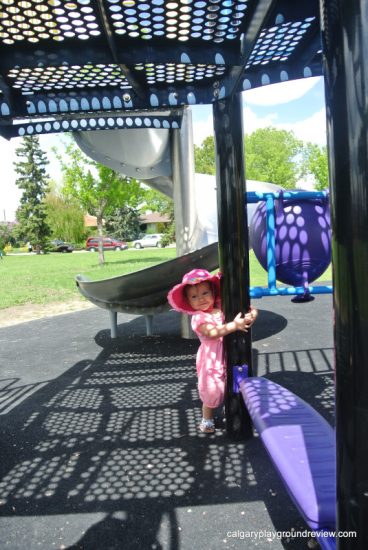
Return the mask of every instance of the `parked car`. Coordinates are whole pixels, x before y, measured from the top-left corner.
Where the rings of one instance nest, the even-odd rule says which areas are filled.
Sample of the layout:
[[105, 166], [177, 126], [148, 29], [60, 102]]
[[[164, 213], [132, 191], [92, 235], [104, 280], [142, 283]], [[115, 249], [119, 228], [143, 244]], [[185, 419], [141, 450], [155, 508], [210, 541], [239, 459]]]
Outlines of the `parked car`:
[[50, 244], [52, 253], [53, 252], [69, 253], [73, 251], [74, 249], [73, 245], [70, 244], [61, 240], [52, 240]]
[[162, 234], [147, 234], [141, 239], [140, 239], [133, 241], [132, 246], [136, 248], [137, 249], [139, 249], [147, 247], [162, 247], [161, 241], [162, 237]]
[[[103, 250], [114, 250], [118, 251], [127, 249], [129, 247], [125, 241], [118, 240], [111, 237], [103, 237]], [[89, 237], [86, 242], [86, 250], [93, 252], [98, 250], [98, 237]]]

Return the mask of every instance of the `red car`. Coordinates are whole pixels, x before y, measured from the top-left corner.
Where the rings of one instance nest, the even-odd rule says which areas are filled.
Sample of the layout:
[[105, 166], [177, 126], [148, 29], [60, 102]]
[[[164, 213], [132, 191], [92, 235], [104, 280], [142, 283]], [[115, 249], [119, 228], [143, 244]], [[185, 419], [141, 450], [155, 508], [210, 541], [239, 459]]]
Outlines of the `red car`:
[[[127, 243], [123, 241], [117, 240], [111, 237], [103, 237], [103, 250], [114, 250], [118, 251], [127, 249], [128, 247]], [[89, 251], [94, 252], [98, 250], [98, 237], [89, 237], [86, 242], [86, 250]]]

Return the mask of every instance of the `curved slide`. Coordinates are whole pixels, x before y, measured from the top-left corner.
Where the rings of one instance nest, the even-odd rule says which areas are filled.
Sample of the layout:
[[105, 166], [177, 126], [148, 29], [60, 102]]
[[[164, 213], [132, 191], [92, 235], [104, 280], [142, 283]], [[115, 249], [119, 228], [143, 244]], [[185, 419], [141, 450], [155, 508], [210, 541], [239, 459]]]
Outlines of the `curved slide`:
[[110, 311], [111, 321], [111, 338], [116, 337], [117, 329], [117, 312], [122, 312], [145, 315], [147, 335], [151, 334], [152, 324], [152, 315], [168, 310], [167, 294], [170, 289], [181, 280], [185, 273], [199, 266], [211, 271], [218, 267], [218, 243], [213, 243], [201, 249], [145, 269], [124, 275], [98, 281], [91, 281], [81, 275], [76, 276], [76, 283], [80, 292], [90, 301], [100, 307]]
[[[78, 145], [89, 157], [130, 177], [137, 177], [150, 186], [175, 199], [175, 210], [177, 258], [137, 272], [100, 281], [90, 281], [81, 275], [76, 276], [76, 283], [81, 293], [94, 304], [110, 311], [111, 323], [111, 336], [116, 338], [117, 326], [117, 312], [126, 312], [146, 315], [147, 334], [151, 333], [153, 315], [169, 308], [166, 299], [168, 290], [180, 280], [187, 271], [196, 267], [201, 267], [210, 271], [218, 268], [216, 177], [208, 175], [194, 173], [193, 141], [190, 109], [185, 109], [181, 129], [173, 131], [162, 129], [143, 129], [113, 130], [94, 132], [77, 132], [74, 136]], [[247, 180], [247, 190], [263, 192], [280, 190], [280, 187], [269, 183]], [[248, 204], [248, 219], [250, 220], [256, 205]]]

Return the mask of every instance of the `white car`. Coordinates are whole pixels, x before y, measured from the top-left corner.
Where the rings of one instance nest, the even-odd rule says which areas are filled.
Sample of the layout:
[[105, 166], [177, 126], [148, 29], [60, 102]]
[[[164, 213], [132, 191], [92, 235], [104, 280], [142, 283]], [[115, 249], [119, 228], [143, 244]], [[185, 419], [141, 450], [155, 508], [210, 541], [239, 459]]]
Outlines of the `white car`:
[[139, 249], [147, 247], [162, 247], [161, 242], [162, 234], [147, 234], [141, 239], [133, 241], [132, 246], [136, 248], [137, 249]]

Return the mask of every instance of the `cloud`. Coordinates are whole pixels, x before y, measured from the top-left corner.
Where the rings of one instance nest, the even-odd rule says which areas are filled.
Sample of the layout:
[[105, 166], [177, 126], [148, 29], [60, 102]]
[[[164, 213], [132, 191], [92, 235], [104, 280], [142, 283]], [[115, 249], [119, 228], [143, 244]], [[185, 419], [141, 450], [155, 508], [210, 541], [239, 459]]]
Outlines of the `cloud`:
[[243, 107], [243, 124], [244, 130], [246, 134], [250, 134], [256, 130], [260, 128], [265, 128], [271, 126], [276, 126], [277, 120], [277, 113], [272, 113], [267, 115], [263, 117], [259, 117], [251, 108], [246, 106], [247, 107]]
[[1, 175], [2, 173], [0, 189], [0, 221], [13, 221], [15, 218], [15, 211], [19, 204], [19, 200], [22, 194], [21, 190], [16, 187], [15, 182], [16, 176], [14, 170], [13, 162], [16, 161], [15, 150], [20, 144], [20, 139], [15, 139], [8, 141], [1, 137], [0, 136], [1, 164]]
[[[325, 107], [322, 108], [311, 116], [302, 120], [293, 123], [279, 122], [277, 112], [271, 113], [264, 116], [260, 116], [249, 106], [243, 106], [243, 124], [245, 133], [250, 134], [260, 128], [265, 128], [271, 126], [276, 128], [294, 132], [295, 136], [305, 142], [312, 142], [321, 145], [326, 145], [326, 128]], [[214, 134], [213, 125], [212, 114], [209, 114], [206, 119], [197, 120], [193, 117], [193, 140], [196, 145], [201, 145], [205, 138]]]
[[289, 131], [293, 131], [296, 137], [305, 142], [312, 142], [321, 146], [326, 144], [326, 114], [324, 107], [308, 118], [294, 123], [285, 123], [275, 124], [275, 128], [281, 128]]
[[319, 83], [322, 77], [313, 77], [298, 80], [288, 81], [248, 90], [243, 93], [246, 104], [261, 106], [269, 106], [287, 103], [301, 98]]
[[205, 118], [201, 119], [197, 119], [193, 116], [193, 138], [194, 144], [198, 146], [202, 144], [205, 139], [209, 136], [214, 135], [213, 122], [212, 112]]

